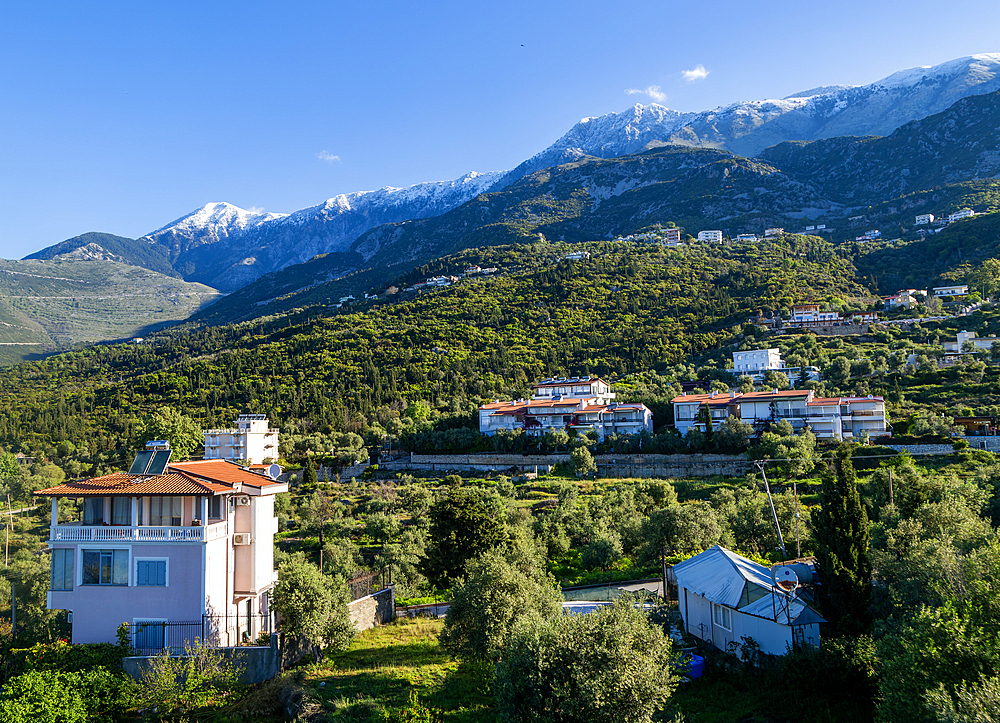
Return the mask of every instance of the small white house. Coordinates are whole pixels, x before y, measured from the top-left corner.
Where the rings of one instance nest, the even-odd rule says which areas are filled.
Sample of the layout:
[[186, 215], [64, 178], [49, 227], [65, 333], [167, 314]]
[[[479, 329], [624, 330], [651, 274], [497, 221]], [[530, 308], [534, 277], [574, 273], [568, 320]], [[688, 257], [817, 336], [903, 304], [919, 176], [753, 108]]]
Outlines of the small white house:
[[952, 286], [933, 287], [932, 292], [933, 296], [937, 297], [950, 296], [964, 296], [969, 294], [969, 289], [968, 285], [950, 285]]
[[819, 623], [827, 622], [799, 597], [789, 599], [783, 591], [774, 585], [768, 568], [719, 546], [715, 546], [672, 567], [677, 584], [680, 610], [686, 632], [725, 651], [730, 642], [741, 644], [744, 637], [753, 639], [759, 645], [761, 652], [774, 655], [783, 655], [790, 649], [805, 645], [820, 646]]

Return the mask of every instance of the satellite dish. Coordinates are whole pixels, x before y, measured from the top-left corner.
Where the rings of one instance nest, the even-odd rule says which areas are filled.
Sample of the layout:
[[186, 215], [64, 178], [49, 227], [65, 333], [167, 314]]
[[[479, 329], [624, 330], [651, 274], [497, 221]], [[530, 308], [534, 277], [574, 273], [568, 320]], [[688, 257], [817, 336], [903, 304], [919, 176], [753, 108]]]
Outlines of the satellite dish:
[[791, 566], [783, 565], [777, 565], [771, 568], [771, 577], [776, 587], [789, 594], [795, 591], [799, 586], [799, 578], [795, 571]]

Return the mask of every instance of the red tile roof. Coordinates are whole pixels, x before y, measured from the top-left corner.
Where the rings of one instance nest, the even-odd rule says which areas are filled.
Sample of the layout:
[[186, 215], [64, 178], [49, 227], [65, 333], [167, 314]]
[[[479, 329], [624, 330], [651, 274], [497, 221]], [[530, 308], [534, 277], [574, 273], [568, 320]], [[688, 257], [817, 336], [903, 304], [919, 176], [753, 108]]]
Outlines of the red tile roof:
[[285, 484], [269, 478], [262, 474], [241, 468], [240, 466], [227, 460], [194, 460], [194, 461], [174, 463], [169, 465], [170, 470], [178, 471], [227, 485], [246, 484], [257, 487], [274, 484]]
[[156, 476], [140, 476], [123, 473], [115, 473], [90, 479], [68, 482], [58, 486], [37, 491], [33, 494], [40, 496], [69, 496], [73, 497], [102, 496], [191, 495], [204, 495], [219, 492], [232, 491], [230, 486], [209, 482], [184, 474], [172, 473]]

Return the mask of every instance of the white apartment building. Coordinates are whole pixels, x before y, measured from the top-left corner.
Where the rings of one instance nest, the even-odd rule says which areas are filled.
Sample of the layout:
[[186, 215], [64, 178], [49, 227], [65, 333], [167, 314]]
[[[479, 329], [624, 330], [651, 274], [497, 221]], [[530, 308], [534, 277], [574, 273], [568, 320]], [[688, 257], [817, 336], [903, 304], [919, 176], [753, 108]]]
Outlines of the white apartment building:
[[915, 217], [915, 225], [926, 225], [930, 224], [934, 222], [935, 218], [933, 214], [922, 214]]
[[976, 332], [963, 331], [957, 333], [957, 338], [955, 342], [944, 342], [943, 345], [945, 352], [956, 354], [964, 353], [965, 343], [970, 342], [975, 346], [976, 350], [989, 351], [998, 340], [995, 336], [984, 338], [978, 338]]
[[841, 318], [838, 312], [824, 312], [820, 310], [820, 305], [816, 304], [792, 305], [790, 317], [790, 323], [833, 322], [840, 321]]
[[530, 436], [540, 436], [551, 430], [576, 431], [580, 433], [595, 431], [600, 440], [611, 434], [633, 434], [645, 431], [652, 433], [652, 412], [642, 403], [623, 404], [615, 401], [615, 395], [606, 381], [595, 377], [550, 378], [534, 386], [534, 395], [531, 400], [497, 401], [479, 407], [480, 433], [491, 436], [500, 430], [522, 430]]
[[275, 460], [279, 457], [278, 438], [279, 430], [270, 428], [269, 421], [266, 415], [256, 414], [243, 414], [234, 421], [235, 429], [204, 429], [204, 459], [246, 460], [251, 464], [262, 464], [265, 458]]
[[758, 239], [755, 234], [739, 234], [736, 238], [737, 243], [747, 242], [748, 243], [757, 243]]
[[784, 228], [769, 228], [765, 229], [764, 236], [766, 238], [776, 237], [784, 234]]
[[771, 370], [780, 370], [785, 368], [785, 364], [781, 359], [780, 350], [776, 348], [733, 352], [733, 372], [738, 375]]
[[808, 426], [818, 438], [848, 440], [891, 435], [886, 422], [883, 397], [846, 397], [824, 398], [815, 397], [813, 390], [773, 391], [743, 394], [738, 392], [699, 394], [684, 394], [673, 399], [675, 427], [683, 435], [693, 428], [706, 432], [706, 416], [711, 419], [713, 428], [717, 428], [726, 418], [733, 416], [758, 429], [766, 422], [789, 421], [798, 433]]
[[698, 233], [698, 241], [706, 243], [722, 243], [723, 235], [721, 230], [703, 230]]
[[949, 215], [947, 220], [949, 224], [965, 218], [971, 217], [975, 215], [975, 211], [966, 207]]
[[948, 296], [961, 296], [968, 295], [969, 291], [968, 285], [950, 285], [952, 286], [933, 287], [932, 292], [933, 296], [937, 297]]

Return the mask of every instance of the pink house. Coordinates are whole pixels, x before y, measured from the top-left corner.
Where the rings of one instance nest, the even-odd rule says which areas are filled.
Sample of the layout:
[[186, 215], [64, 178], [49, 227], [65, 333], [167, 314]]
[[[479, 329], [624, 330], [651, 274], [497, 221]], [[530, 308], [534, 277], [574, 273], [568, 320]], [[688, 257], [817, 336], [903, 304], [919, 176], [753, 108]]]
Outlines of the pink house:
[[[273, 537], [278, 527], [274, 509], [275, 494], [287, 491], [287, 485], [224, 460], [205, 460], [168, 464], [169, 450], [148, 449], [138, 455], [129, 472], [70, 482], [34, 493], [51, 499], [51, 585], [46, 607], [72, 612], [72, 643], [114, 642], [120, 623], [133, 623], [136, 647], [156, 649], [171, 645], [165, 638], [169, 623], [188, 623], [194, 632], [188, 638], [212, 635], [222, 645], [236, 644], [270, 629], [269, 594], [278, 579], [273, 569]], [[73, 517], [73, 521], [60, 521], [60, 515]]]

